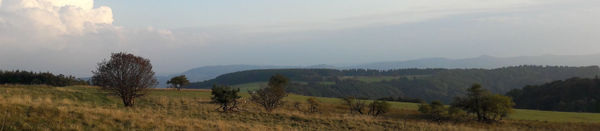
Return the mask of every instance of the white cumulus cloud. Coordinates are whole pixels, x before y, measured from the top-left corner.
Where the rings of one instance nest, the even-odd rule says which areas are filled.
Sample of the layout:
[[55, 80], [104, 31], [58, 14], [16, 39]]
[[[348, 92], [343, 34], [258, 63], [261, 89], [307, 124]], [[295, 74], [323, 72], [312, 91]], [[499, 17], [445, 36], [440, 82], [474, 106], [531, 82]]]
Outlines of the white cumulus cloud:
[[15, 69], [41, 71], [48, 71], [83, 76], [87, 75], [94, 66], [97, 61], [113, 52], [124, 51], [143, 54], [150, 54], [157, 50], [177, 46], [177, 38], [171, 31], [149, 27], [148, 29], [135, 29], [117, 26], [113, 25], [113, 13], [110, 7], [103, 6], [95, 7], [94, 0], [0, 0], [0, 70]]

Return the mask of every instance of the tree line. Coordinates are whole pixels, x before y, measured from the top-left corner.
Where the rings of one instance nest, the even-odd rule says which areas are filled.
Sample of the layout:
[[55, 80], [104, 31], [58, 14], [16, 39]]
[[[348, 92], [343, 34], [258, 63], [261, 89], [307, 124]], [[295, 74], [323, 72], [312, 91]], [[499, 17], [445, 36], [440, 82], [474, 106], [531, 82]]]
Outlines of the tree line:
[[568, 79], [555, 81], [539, 85], [530, 85], [520, 89], [514, 89], [507, 93], [506, 94], [514, 99], [517, 108], [529, 109], [544, 110], [579, 112], [600, 112], [600, 80], [598, 77], [592, 78], [578, 78], [577, 77]]
[[[460, 96], [466, 94], [466, 87], [468, 87], [473, 83], [479, 83], [492, 93], [503, 94], [513, 89], [522, 87], [533, 84], [541, 84], [555, 80], [560, 80], [575, 77], [582, 77], [591, 78], [600, 73], [600, 68], [597, 66], [575, 67], [557, 66], [537, 66], [525, 65], [523, 66], [517, 66], [492, 69], [402, 69], [385, 71], [373, 70], [360, 70], [362, 69], [348, 70], [318, 69], [279, 69], [257, 70], [244, 71], [222, 75], [214, 79], [202, 82], [191, 83], [185, 88], [209, 88], [214, 84], [220, 84], [233, 85], [257, 82], [264, 82], [265, 80], [259, 78], [267, 78], [273, 74], [281, 74], [286, 76], [295, 82], [289, 84], [288, 92], [309, 96], [336, 97], [354, 96], [362, 98], [376, 99], [392, 97], [396, 98], [400, 97], [405, 98], [418, 98], [428, 101], [439, 100], [443, 103], [451, 103], [454, 96]], [[370, 82], [352, 78], [352, 76], [378, 77], [383, 76], [392, 76], [395, 78], [385, 80]]]
[[62, 74], [57, 75], [47, 72], [37, 72], [23, 71], [17, 70], [15, 71], [0, 71], [0, 84], [17, 84], [36, 85], [41, 84], [45, 85], [58, 86], [83, 85], [87, 85], [88, 83], [87, 81], [80, 79], [76, 78], [73, 76], [66, 76]]

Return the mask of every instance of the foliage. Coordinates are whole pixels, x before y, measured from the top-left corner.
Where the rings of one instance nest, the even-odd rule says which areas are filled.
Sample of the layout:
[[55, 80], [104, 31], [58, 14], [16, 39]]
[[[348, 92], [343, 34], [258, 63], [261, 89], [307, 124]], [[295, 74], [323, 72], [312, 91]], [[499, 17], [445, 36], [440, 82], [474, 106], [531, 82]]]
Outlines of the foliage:
[[348, 107], [351, 114], [355, 114], [353, 113], [356, 112], [360, 114], [363, 114], [363, 111], [365, 107], [365, 103], [364, 100], [357, 99], [356, 97], [343, 97], [342, 99], [347, 107]]
[[369, 114], [376, 117], [380, 115], [384, 114], [390, 111], [391, 106], [388, 102], [380, 100], [376, 100], [369, 104], [369, 109], [368, 114]]
[[[277, 73], [285, 75], [295, 82], [288, 85], [287, 92], [304, 95], [327, 97], [337, 97], [354, 96], [362, 98], [377, 99], [384, 97], [420, 98], [426, 101], [439, 100], [443, 103], [450, 103], [455, 96], [460, 96], [466, 94], [465, 87], [469, 87], [473, 83], [480, 83], [493, 93], [503, 94], [513, 89], [534, 84], [541, 84], [555, 80], [560, 80], [575, 77], [586, 77], [590, 78], [600, 74], [600, 68], [596, 66], [580, 67], [550, 66], [536, 66], [527, 65], [490, 69], [403, 69], [382, 71], [378, 70], [363, 70], [359, 69], [353, 70], [311, 69], [276, 69], [243, 71], [223, 75], [211, 80], [189, 84], [186, 88], [203, 88], [207, 89], [214, 84], [220, 84], [235, 85], [260, 82], [265, 82], [264, 78]], [[384, 77], [387, 78], [370, 82], [366, 82], [360, 79], [367, 78], [379, 79]]]
[[62, 74], [56, 75], [53, 74], [48, 72], [42, 73], [41, 71], [40, 73], [25, 71], [21, 71], [18, 70], [14, 71], [0, 71], [0, 84], [25, 84], [27, 85], [42, 84], [54, 86], [58, 86], [62, 87], [64, 86], [79, 85], [86, 85], [88, 84], [85, 80], [78, 79], [72, 76], [66, 76]]
[[560, 80], [540, 85], [527, 86], [522, 89], [514, 89], [507, 93], [507, 95], [512, 97], [516, 104], [516, 108], [562, 111], [581, 112], [600, 112], [600, 79], [596, 78], [592, 79], [586, 78], [572, 78], [565, 80]]
[[423, 103], [419, 105], [419, 107], [418, 111], [429, 116], [431, 120], [436, 121], [441, 121], [445, 119], [447, 115], [448, 111], [448, 109], [439, 101], [433, 101], [429, 104]]
[[150, 60], [131, 54], [120, 52], [122, 53], [114, 53], [111, 55], [111, 59], [107, 61], [105, 60], [99, 63], [98, 64], [97, 70], [93, 71], [93, 75], [92, 80], [94, 84], [100, 86], [104, 89], [120, 97], [123, 101], [124, 105], [129, 107], [135, 105], [135, 98], [143, 96], [146, 89], [150, 88], [156, 85], [157, 81], [152, 70], [152, 66]]
[[309, 105], [309, 107], [308, 112], [312, 113], [316, 113], [321, 111], [320, 110], [319, 108], [321, 104], [319, 100], [318, 101], [315, 97], [311, 97], [306, 100]]
[[479, 84], [475, 84], [470, 88], [468, 90], [468, 94], [464, 97], [457, 97], [451, 106], [462, 109], [468, 113], [476, 115], [478, 121], [490, 122], [500, 120], [505, 117], [512, 112], [512, 107], [515, 105], [511, 98], [509, 97], [496, 94], [491, 94], [488, 90], [484, 89]]
[[223, 112], [235, 111], [238, 107], [238, 99], [242, 97], [238, 95], [239, 91], [239, 88], [234, 89], [228, 86], [218, 85], [214, 85], [211, 92], [212, 95], [211, 100], [216, 103], [219, 103], [220, 105], [219, 109], [222, 109]]
[[283, 104], [283, 103], [282, 99], [287, 96], [287, 92], [285, 90], [286, 85], [287, 85], [289, 80], [285, 77], [283, 75], [277, 74], [273, 76], [272, 76], [269, 81], [268, 86], [264, 88], [262, 88], [254, 92], [250, 93], [251, 97], [251, 101], [252, 101], [262, 106], [266, 111], [271, 112], [278, 107]]
[[182, 76], [178, 76], [174, 77], [167, 81], [167, 85], [168, 84], [172, 85], [168, 87], [172, 88], [177, 88], [175, 89], [179, 90], [184, 86], [189, 84], [190, 83], [186, 76], [184, 75], [180, 75]]
[[402, 102], [417, 103], [421, 103], [425, 102], [424, 100], [417, 98], [411, 98], [400, 96], [396, 98], [389, 96], [391, 97], [385, 97], [377, 99], [377, 100], [392, 101]]
[[429, 120], [440, 122], [446, 120], [448, 120], [461, 121], [467, 117], [467, 113], [462, 110], [458, 108], [454, 107], [447, 107], [440, 102], [441, 101], [433, 101], [429, 104], [425, 103], [421, 103], [419, 106], [418, 111], [427, 116]]

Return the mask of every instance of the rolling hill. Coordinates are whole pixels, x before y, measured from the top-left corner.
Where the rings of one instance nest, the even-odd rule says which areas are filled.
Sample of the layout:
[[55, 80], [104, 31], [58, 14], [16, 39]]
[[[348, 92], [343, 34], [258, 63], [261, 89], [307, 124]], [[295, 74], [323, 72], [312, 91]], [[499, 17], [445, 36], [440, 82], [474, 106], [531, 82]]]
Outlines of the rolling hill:
[[191, 82], [198, 82], [215, 78], [221, 75], [241, 71], [263, 69], [286, 69], [290, 68], [307, 69], [366, 69], [385, 70], [396, 69], [419, 68], [445, 68], [449, 69], [472, 68], [479, 68], [490, 69], [510, 66], [527, 65], [544, 65], [577, 66], [583, 66], [600, 65], [600, 54], [595, 54], [591, 55], [553, 55], [531, 56], [507, 57], [497, 57], [482, 55], [484, 56], [460, 59], [438, 58], [427, 58], [403, 61], [378, 62], [370, 63], [337, 65], [332, 63], [331, 65], [324, 64], [308, 66], [284, 66], [262, 65], [227, 65], [205, 66], [192, 69], [179, 73], [157, 77], [160, 85], [158, 87], [162, 88], [166, 87], [166, 81], [175, 76], [182, 75], [186, 75]]
[[186, 88], [209, 89], [213, 84], [234, 85], [261, 85], [259, 84], [248, 84], [264, 82], [273, 74], [281, 74], [289, 78], [292, 82], [287, 90], [297, 94], [313, 96], [330, 97], [340, 97], [351, 96], [374, 99], [386, 97], [420, 98], [427, 101], [438, 100], [448, 103], [456, 96], [464, 94], [464, 90], [475, 83], [479, 83], [485, 88], [495, 93], [503, 94], [513, 89], [521, 88], [527, 85], [541, 84], [557, 80], [561, 80], [573, 77], [591, 78], [600, 74], [600, 69], [598, 66], [576, 67], [552, 66], [516, 66], [493, 69], [403, 69], [383, 71], [377, 70], [345, 70], [323, 69], [271, 69], [243, 71], [222, 75], [214, 79], [190, 84]]

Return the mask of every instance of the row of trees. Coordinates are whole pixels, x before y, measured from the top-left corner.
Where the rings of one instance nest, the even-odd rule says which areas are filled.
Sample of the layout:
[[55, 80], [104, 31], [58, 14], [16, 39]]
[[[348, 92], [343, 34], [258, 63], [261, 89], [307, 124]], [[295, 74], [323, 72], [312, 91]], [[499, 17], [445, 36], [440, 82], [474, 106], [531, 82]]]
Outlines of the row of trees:
[[506, 95], [510, 96], [514, 99], [517, 108], [529, 109], [561, 111], [582, 112], [600, 112], [600, 88], [600, 80], [597, 76], [596, 78], [572, 78], [565, 80], [560, 80], [538, 85], [533, 85], [527, 86], [521, 89], [515, 89], [507, 93]]
[[452, 103], [450, 107], [446, 107], [439, 101], [433, 101], [429, 104], [424, 103], [419, 106], [419, 111], [427, 115], [431, 119], [435, 121], [450, 120], [468, 120], [470, 116], [474, 116], [478, 121], [485, 122], [491, 122], [500, 120], [505, 117], [512, 112], [512, 108], [515, 104], [510, 97], [490, 93], [489, 91], [483, 88], [479, 84], [475, 84], [467, 90], [467, 95], [463, 97], [457, 97]]
[[47, 72], [37, 72], [21, 71], [18, 70], [14, 71], [0, 71], [0, 84], [42, 84], [54, 86], [59, 86], [82, 85], [87, 85], [88, 83], [84, 80], [78, 79], [72, 76], [66, 76], [61, 74], [57, 75]]

